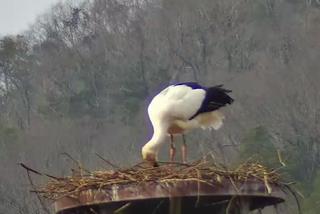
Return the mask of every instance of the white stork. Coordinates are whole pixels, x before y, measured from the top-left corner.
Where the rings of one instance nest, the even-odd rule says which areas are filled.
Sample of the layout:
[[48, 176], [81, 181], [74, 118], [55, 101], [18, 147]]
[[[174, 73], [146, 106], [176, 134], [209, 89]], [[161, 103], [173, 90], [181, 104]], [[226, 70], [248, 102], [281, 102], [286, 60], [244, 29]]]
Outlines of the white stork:
[[[143, 146], [142, 151], [143, 159], [151, 162], [156, 166], [157, 156], [161, 145], [165, 143], [168, 136], [171, 136], [170, 160], [173, 161], [175, 154], [175, 148], [173, 144], [173, 135], [182, 134], [192, 129], [199, 128], [219, 129], [223, 123], [224, 116], [218, 109], [233, 102], [233, 99], [227, 94], [232, 91], [223, 88], [222, 85], [211, 87], [204, 87], [195, 82], [186, 82], [168, 86], [152, 99], [152, 100], [148, 107], [148, 112], [154, 131], [152, 138]], [[183, 143], [181, 148], [182, 156], [182, 161], [185, 162], [187, 150], [186, 144], [183, 137]]]

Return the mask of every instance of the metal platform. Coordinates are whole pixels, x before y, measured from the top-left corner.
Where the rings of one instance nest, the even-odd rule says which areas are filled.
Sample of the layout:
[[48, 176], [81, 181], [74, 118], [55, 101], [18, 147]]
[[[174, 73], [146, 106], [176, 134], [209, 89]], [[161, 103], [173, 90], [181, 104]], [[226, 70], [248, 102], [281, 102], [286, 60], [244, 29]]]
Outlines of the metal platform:
[[189, 181], [179, 181], [172, 183], [144, 183], [125, 185], [115, 185], [110, 189], [90, 189], [79, 193], [78, 197], [71, 197], [67, 196], [57, 200], [54, 205], [57, 214], [85, 214], [89, 213], [93, 214], [126, 213], [137, 213], [141, 214], [146, 213], [162, 213], [181, 213], [185, 214], [200, 213], [225, 213], [226, 209], [229, 209], [230, 213], [247, 213], [251, 210], [260, 209], [266, 206], [274, 205], [285, 201], [285, 195], [281, 188], [275, 185], [270, 185], [273, 191], [269, 194], [263, 182], [258, 180], [241, 183], [236, 184], [227, 180], [220, 184], [200, 183], [197, 181]]

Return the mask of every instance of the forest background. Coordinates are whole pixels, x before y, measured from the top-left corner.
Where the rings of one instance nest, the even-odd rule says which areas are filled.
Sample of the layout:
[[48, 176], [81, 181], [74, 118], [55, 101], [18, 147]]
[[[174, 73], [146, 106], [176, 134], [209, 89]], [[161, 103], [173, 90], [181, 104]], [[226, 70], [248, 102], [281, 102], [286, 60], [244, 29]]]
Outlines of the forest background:
[[[196, 159], [210, 152], [219, 161], [231, 166], [251, 158], [259, 159], [269, 167], [280, 168], [278, 150], [287, 166], [281, 169], [285, 177], [296, 182], [296, 186], [305, 197], [301, 201], [303, 213], [317, 214], [320, 206], [320, 71], [320, 0], [113, 0], [89, 0], [76, 3], [69, 1], [57, 4], [44, 14], [24, 33], [17, 35], [4, 35], [0, 39], [0, 213], [19, 213], [24, 214], [45, 213], [34, 194], [29, 192], [30, 188], [26, 174], [17, 164], [22, 162], [39, 170], [61, 176], [67, 175], [74, 164], [65, 154], [67, 153], [91, 170], [106, 167], [96, 155], [97, 153], [117, 165], [126, 166], [141, 161], [140, 147], [149, 139], [152, 132], [146, 113], [147, 103], [164, 85], [182, 81], [197, 81], [207, 86], [221, 84], [233, 90], [234, 104], [224, 110], [226, 117], [225, 125], [217, 132], [196, 131], [186, 137], [190, 148], [190, 159]], [[286, 213], [296, 213], [296, 203], [288, 201]], [[161, 159], [167, 159], [165, 147]], [[46, 180], [34, 178], [40, 183]]]

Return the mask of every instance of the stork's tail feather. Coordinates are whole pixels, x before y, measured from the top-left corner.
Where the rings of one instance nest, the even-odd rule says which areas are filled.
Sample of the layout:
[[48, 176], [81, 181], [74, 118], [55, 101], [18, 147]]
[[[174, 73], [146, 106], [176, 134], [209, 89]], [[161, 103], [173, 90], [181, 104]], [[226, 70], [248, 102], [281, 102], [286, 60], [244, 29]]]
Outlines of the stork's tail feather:
[[218, 130], [223, 125], [223, 121], [225, 117], [224, 116], [221, 112], [217, 111], [213, 111], [213, 112], [204, 113], [197, 116], [196, 119], [198, 120], [198, 124], [199, 122], [201, 128], [206, 129], [212, 129]]
[[226, 105], [227, 104], [233, 104], [231, 103], [235, 100], [227, 94], [232, 92], [232, 90], [223, 88], [223, 85], [216, 85], [218, 86], [211, 87], [208, 89], [208, 93], [210, 93], [210, 97], [213, 99], [222, 106]]

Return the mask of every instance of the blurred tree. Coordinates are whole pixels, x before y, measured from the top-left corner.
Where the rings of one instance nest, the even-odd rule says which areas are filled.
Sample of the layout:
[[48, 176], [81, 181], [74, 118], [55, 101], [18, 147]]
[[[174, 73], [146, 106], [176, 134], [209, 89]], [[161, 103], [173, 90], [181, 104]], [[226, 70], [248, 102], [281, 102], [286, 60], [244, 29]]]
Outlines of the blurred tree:
[[29, 50], [28, 41], [22, 36], [17, 36], [15, 37], [5, 37], [0, 40], [0, 80], [3, 84], [2, 91], [3, 101], [7, 103], [7, 114], [14, 115], [13, 118], [15, 117], [17, 122], [21, 128], [23, 128], [30, 125], [31, 117], [31, 101], [32, 97], [31, 94], [33, 89], [32, 80], [33, 70], [32, 72], [33, 64], [33, 57]]
[[240, 148], [240, 156], [243, 161], [250, 160], [248, 159], [258, 160], [267, 165], [270, 167], [275, 167], [279, 166], [279, 162], [276, 149], [273, 144], [272, 142], [272, 138], [265, 127], [261, 126], [259, 126], [249, 131], [244, 137], [244, 138], [241, 143]]
[[320, 176], [319, 171], [315, 177], [314, 176], [314, 181], [312, 184], [312, 191], [308, 194], [307, 194], [305, 199], [303, 201], [303, 213], [308, 214], [314, 214], [318, 213], [320, 204]]

